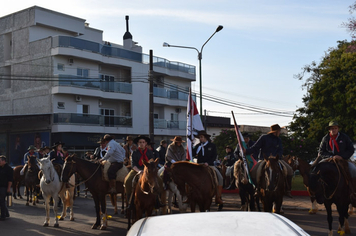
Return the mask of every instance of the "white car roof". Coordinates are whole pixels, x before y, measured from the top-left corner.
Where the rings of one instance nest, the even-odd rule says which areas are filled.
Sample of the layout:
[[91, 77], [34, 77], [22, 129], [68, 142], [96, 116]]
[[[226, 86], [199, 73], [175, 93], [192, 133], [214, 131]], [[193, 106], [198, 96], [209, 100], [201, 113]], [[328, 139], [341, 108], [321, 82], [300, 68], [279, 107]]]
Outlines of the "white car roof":
[[278, 236], [293, 235], [309, 235], [304, 230], [288, 219], [280, 215], [272, 213], [258, 212], [224, 211], [218, 212], [207, 212], [185, 213], [148, 217], [141, 219], [133, 224], [126, 236], [146, 236], [150, 235], [159, 236], [186, 236], [190, 235], [199, 236], [226, 236], [233, 235], [256, 236], [261, 235], [265, 236], [270, 235]]

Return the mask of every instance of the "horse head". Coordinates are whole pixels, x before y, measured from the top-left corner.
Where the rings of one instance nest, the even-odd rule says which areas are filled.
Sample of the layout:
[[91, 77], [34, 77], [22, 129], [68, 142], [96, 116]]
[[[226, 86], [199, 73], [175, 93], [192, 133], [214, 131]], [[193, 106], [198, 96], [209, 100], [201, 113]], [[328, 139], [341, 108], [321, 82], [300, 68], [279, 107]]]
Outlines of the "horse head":
[[50, 157], [46, 157], [48, 158], [43, 158], [40, 160], [38, 160], [38, 162], [40, 165], [40, 170], [41, 170], [43, 175], [42, 178], [44, 178], [46, 184], [50, 184], [53, 180], [54, 182], [55, 171], [51, 159], [50, 161]]
[[283, 178], [283, 174], [280, 168], [278, 161], [278, 156], [269, 156], [266, 163], [265, 172], [265, 176], [266, 184], [265, 189], [271, 191], [275, 191], [278, 186], [279, 183], [281, 178]]
[[39, 171], [38, 168], [37, 164], [37, 160], [36, 156], [32, 155], [33, 156], [29, 156], [29, 158], [27, 162], [28, 166], [28, 171], [32, 172], [36, 172]]
[[335, 194], [340, 182], [341, 175], [335, 164], [331, 162], [321, 162], [311, 171], [309, 181], [309, 186], [308, 190], [310, 195], [316, 198], [316, 200], [319, 204], [323, 204], [326, 199], [331, 199]]
[[148, 191], [150, 192], [144, 191], [143, 192], [147, 194], [150, 193], [154, 193], [158, 194], [160, 191], [159, 192], [159, 187], [157, 179], [157, 177], [159, 158], [157, 158], [154, 162], [152, 159], [147, 162], [145, 160], [143, 161], [144, 167], [143, 173], [142, 175], [141, 188], [143, 191], [145, 183], [146, 184], [148, 184], [150, 190]]
[[76, 161], [74, 160], [76, 156], [77, 155], [73, 154], [66, 157], [65, 162], [63, 166], [62, 173], [62, 181], [64, 182], [68, 182], [70, 177], [76, 172]]

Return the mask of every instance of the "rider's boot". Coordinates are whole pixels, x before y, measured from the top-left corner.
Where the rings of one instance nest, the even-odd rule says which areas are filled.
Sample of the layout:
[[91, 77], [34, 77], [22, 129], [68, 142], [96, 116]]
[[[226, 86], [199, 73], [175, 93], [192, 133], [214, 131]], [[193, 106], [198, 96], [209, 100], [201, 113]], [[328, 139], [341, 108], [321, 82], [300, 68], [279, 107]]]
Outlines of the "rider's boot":
[[114, 194], [116, 193], [116, 179], [113, 179], [109, 180], [109, 189], [110, 187], [109, 193]]

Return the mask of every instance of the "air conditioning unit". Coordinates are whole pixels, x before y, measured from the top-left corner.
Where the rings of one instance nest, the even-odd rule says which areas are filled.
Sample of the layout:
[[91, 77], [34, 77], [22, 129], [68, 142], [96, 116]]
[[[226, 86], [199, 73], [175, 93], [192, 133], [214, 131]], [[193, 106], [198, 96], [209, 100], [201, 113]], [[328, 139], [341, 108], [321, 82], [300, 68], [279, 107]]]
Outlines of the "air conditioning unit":
[[73, 58], [69, 58], [68, 61], [68, 62], [71, 66], [74, 62], [74, 59]]
[[175, 111], [176, 113], [180, 113], [181, 112], [181, 108], [176, 108]]
[[77, 95], [76, 97], [75, 95], [75, 101], [77, 102], [81, 102], [82, 101], [82, 97]]

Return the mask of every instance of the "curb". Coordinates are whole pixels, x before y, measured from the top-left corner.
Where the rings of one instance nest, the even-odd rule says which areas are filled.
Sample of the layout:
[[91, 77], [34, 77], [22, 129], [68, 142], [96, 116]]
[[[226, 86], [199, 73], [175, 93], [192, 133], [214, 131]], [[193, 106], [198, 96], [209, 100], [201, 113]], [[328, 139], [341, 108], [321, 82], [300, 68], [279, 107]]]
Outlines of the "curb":
[[[309, 196], [309, 195], [308, 191], [302, 191], [295, 190], [291, 191], [291, 194], [294, 196]], [[224, 189], [223, 188], [222, 193], [239, 193], [239, 189], [232, 190], [228, 190]]]

